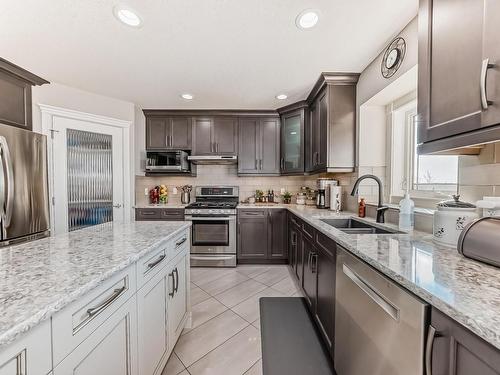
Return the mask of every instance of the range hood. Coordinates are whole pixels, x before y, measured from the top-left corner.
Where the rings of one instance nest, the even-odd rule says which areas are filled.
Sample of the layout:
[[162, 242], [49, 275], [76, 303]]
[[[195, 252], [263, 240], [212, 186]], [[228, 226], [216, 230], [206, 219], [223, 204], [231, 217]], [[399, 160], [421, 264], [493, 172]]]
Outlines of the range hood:
[[236, 164], [237, 162], [237, 156], [210, 155], [195, 155], [191, 156], [188, 156], [188, 160], [194, 164]]

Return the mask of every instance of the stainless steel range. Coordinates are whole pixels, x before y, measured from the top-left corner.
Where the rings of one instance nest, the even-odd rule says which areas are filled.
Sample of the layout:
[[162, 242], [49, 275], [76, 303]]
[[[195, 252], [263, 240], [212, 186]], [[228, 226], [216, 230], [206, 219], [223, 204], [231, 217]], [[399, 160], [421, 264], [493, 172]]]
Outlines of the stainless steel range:
[[232, 186], [201, 186], [195, 188], [195, 202], [186, 207], [185, 212], [185, 220], [192, 221], [191, 250], [191, 266], [218, 267], [236, 267], [236, 209], [239, 199], [239, 188]]

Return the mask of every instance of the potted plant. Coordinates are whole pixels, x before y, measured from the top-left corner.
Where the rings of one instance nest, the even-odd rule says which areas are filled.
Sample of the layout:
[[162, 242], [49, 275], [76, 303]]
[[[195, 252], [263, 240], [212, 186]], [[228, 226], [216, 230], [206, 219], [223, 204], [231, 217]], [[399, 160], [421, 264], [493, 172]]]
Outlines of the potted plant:
[[261, 202], [264, 194], [262, 190], [256, 190], [255, 194], [255, 198], [256, 202]]
[[283, 195], [283, 203], [286, 204], [290, 204], [291, 202], [292, 194], [288, 191], [286, 191]]

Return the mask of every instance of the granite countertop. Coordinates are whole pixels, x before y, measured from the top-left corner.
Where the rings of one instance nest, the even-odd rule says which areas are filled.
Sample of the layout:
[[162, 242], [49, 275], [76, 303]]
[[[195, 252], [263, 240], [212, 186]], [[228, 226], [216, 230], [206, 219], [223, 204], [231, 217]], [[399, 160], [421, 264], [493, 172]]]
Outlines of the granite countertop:
[[[433, 243], [431, 234], [415, 231], [406, 234], [360, 235], [346, 234], [320, 220], [327, 218], [341, 218], [356, 216], [353, 214], [344, 212], [337, 214], [329, 210], [297, 205], [284, 205], [291, 212], [334, 240], [341, 246], [408, 290], [454, 319], [500, 350], [500, 269], [464, 257], [458, 253], [456, 249], [442, 246]], [[373, 219], [361, 219], [374, 223]], [[394, 225], [382, 225], [397, 229]]]
[[174, 235], [191, 225], [187, 222], [166, 222], [155, 222], [108, 223], [23, 244], [0, 249], [0, 348], [12, 342], [35, 326], [80, 297], [93, 289], [149, 252], [155, 250]]

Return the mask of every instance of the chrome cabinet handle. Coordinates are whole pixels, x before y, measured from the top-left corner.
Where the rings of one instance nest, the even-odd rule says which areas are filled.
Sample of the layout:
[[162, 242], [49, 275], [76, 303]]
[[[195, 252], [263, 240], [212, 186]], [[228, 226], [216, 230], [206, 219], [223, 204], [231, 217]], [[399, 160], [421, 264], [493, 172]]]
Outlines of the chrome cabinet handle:
[[175, 278], [174, 293], [177, 293], [178, 292], [179, 280], [179, 276], [177, 267], [176, 267], [173, 272], [175, 273]]
[[426, 342], [425, 357], [425, 363], [426, 375], [432, 375], [432, 357], [433, 347], [434, 341], [436, 337], [441, 337], [442, 335], [431, 325], [429, 325], [428, 333]]
[[116, 208], [120, 208], [123, 206], [120, 204], [114, 204], [113, 207]]
[[175, 247], [176, 245], [176, 248], [180, 246], [187, 241], [187, 237], [184, 237], [184, 238], [177, 242], [176, 241]]
[[149, 216], [154, 215], [157, 213], [153, 211], [141, 211], [140, 214], [144, 216]]
[[3, 226], [6, 228], [10, 226], [13, 212], [14, 198], [14, 192], [15, 186], [14, 179], [13, 166], [11, 158], [10, 151], [6, 138], [0, 135], [0, 155], [5, 161], [6, 171], [4, 171], [4, 177], [6, 181], [7, 189], [7, 195], [5, 199], [5, 185], [4, 188], [3, 195], [2, 199], [3, 203], [1, 208], [4, 210], [3, 221]]
[[259, 162], [260, 168], [258, 169], [262, 170], [263, 168], [263, 164], [262, 159], [259, 159]]
[[343, 264], [343, 273], [352, 281], [369, 297], [378, 305], [389, 315], [395, 320], [398, 321], [399, 319], [399, 309], [395, 307], [389, 302], [371, 286], [363, 280], [353, 271], [345, 264]]
[[167, 294], [171, 297], [173, 297], [175, 293], [175, 279], [174, 272], [173, 270], [170, 274], [169, 272], [169, 277], [172, 277], [172, 292], [170, 292]]
[[127, 289], [124, 285], [123, 287], [114, 290], [113, 294], [100, 304], [96, 307], [90, 308], [87, 310], [87, 314], [89, 318], [94, 316], [105, 309], [108, 306], [115, 300]]
[[164, 260], [166, 256], [163, 254], [159, 256], [158, 259], [153, 262], [152, 262], [147, 265], [148, 269], [152, 269], [153, 268]]
[[482, 107], [483, 110], [487, 110], [489, 105], [491, 105], [494, 103], [492, 101], [488, 100], [487, 95], [486, 84], [487, 86], [487, 73], [488, 69], [495, 67], [495, 65], [489, 63], [489, 58], [487, 58], [482, 61], [481, 75], [480, 82], [481, 103]]

